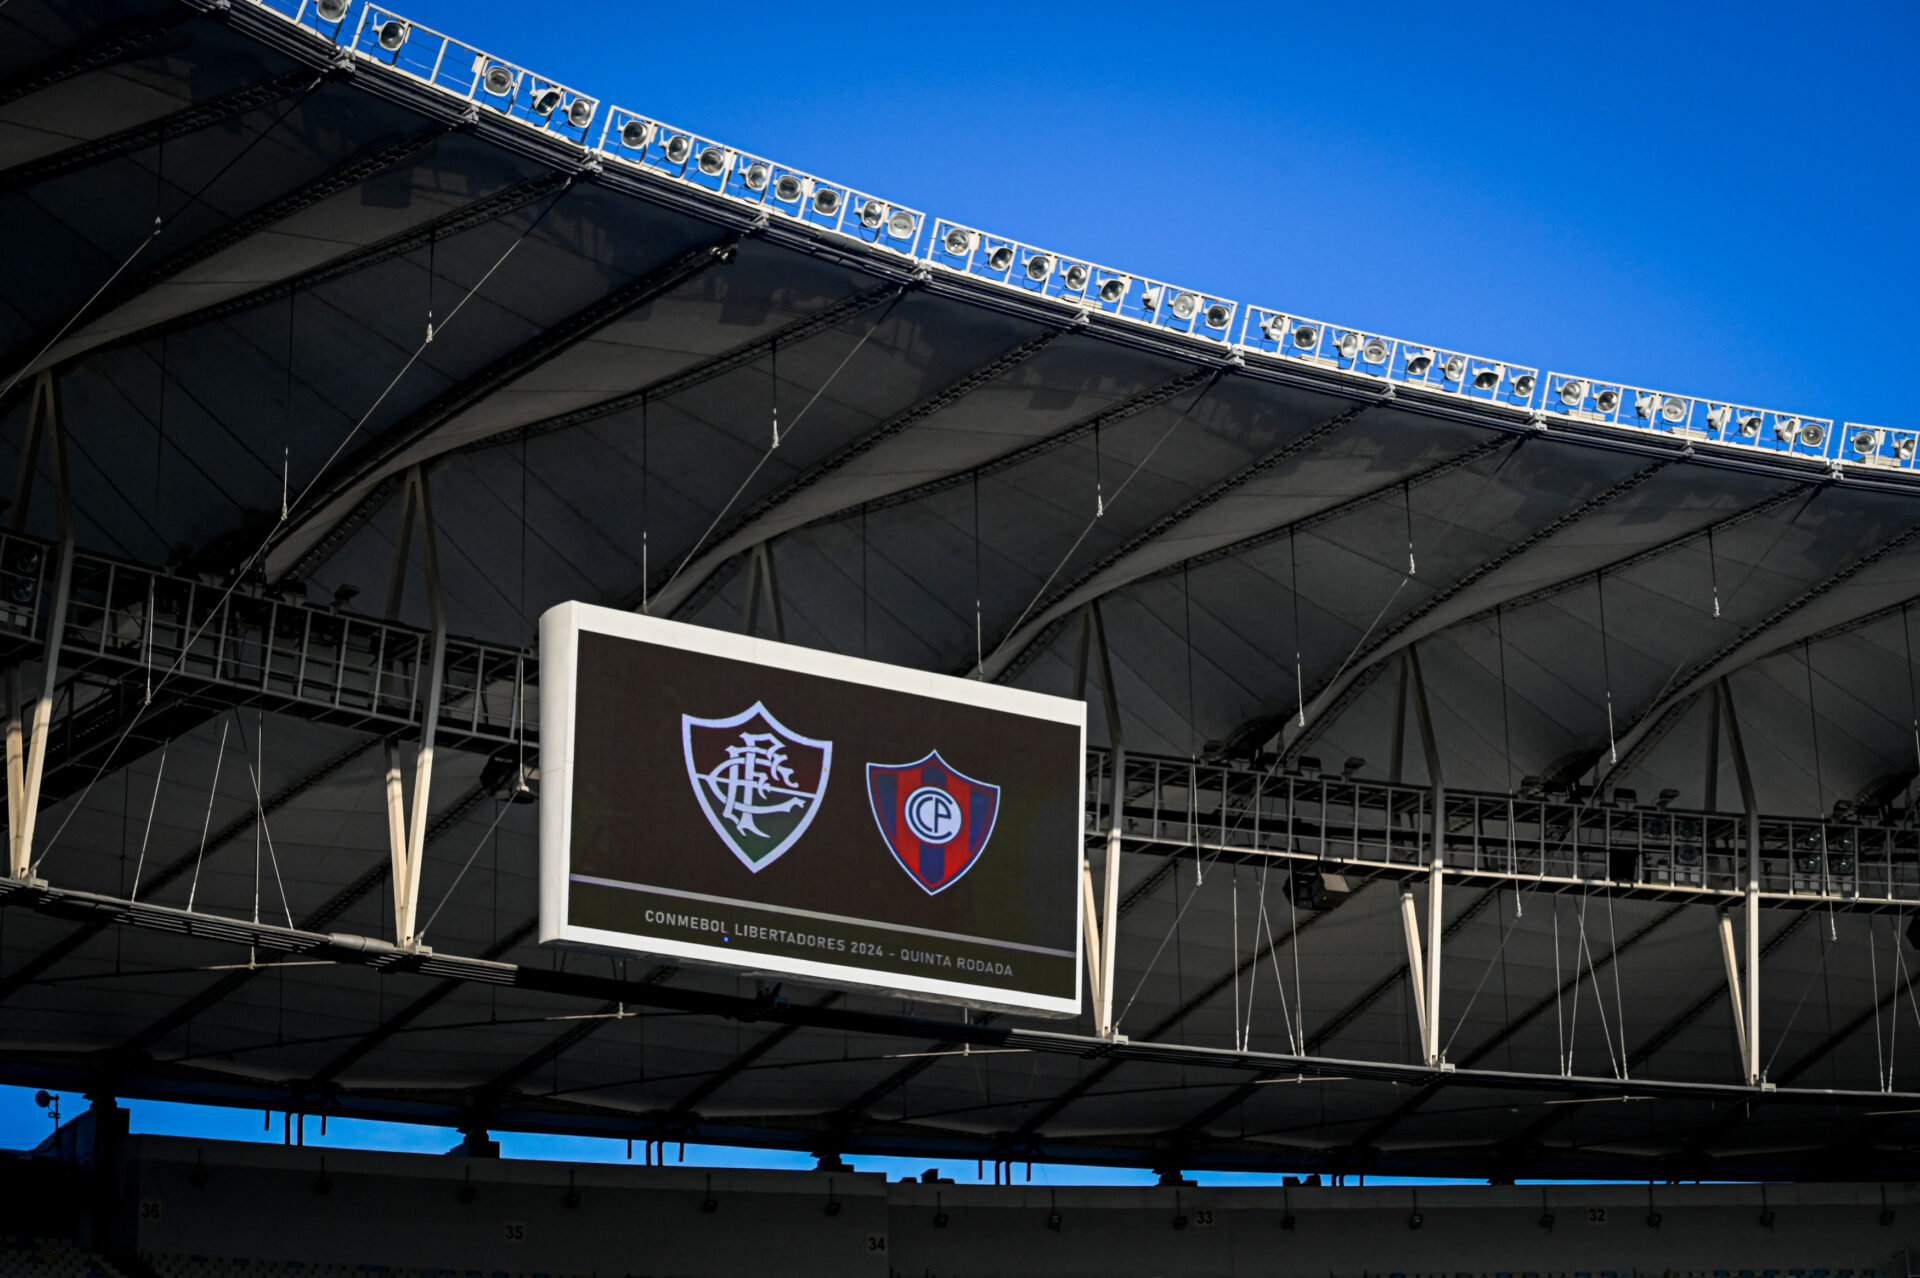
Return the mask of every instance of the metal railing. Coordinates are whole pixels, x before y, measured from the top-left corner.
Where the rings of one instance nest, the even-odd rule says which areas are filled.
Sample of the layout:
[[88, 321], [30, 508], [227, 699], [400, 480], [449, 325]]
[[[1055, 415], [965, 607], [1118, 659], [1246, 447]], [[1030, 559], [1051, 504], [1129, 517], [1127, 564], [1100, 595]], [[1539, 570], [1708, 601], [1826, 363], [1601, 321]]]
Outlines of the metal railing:
[[[1435, 826], [1432, 791], [1425, 787], [1295, 771], [1278, 772], [1129, 754], [1125, 762], [1119, 827], [1126, 842], [1239, 859], [1277, 856], [1334, 870], [1349, 867], [1411, 876], [1429, 866]], [[1542, 885], [1559, 892], [1603, 885], [1659, 896], [1741, 896], [1747, 881], [1749, 848], [1746, 815], [1614, 802], [1448, 790], [1444, 799], [1444, 862], [1450, 874]], [[1759, 817], [1760, 890], [1768, 896], [1898, 907], [1920, 901], [1920, 832], [1902, 814], [1897, 820]], [[1088, 838], [1103, 837], [1113, 826], [1112, 754], [1099, 748], [1088, 751]]]
[[[427, 691], [431, 636], [422, 629], [345, 613], [251, 587], [233, 587], [82, 552], [75, 556], [70, 604], [60, 640], [61, 666], [73, 670], [105, 670], [158, 687], [182, 682], [225, 703], [257, 704], [317, 721], [387, 732], [420, 727]], [[522, 724], [538, 725], [537, 662], [527, 651], [450, 637], [446, 647], [438, 728], [440, 741], [453, 747], [484, 750], [521, 741]], [[16, 646], [43, 643], [53, 546], [18, 534], [0, 534], [0, 635]]]

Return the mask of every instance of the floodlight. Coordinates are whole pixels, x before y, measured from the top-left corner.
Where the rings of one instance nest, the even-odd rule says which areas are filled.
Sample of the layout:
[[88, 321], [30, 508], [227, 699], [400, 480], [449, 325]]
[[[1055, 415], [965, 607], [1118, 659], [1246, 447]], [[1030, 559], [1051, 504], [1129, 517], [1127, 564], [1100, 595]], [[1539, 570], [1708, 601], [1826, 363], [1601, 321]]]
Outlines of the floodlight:
[[1110, 304], [1118, 303], [1124, 298], [1131, 281], [1124, 277], [1112, 277], [1103, 282], [1099, 290], [1099, 297], [1102, 302]]
[[766, 190], [771, 176], [769, 167], [763, 162], [756, 161], [748, 165], [743, 177], [744, 185], [749, 189], [757, 192]]
[[773, 191], [775, 197], [783, 202], [790, 203], [799, 201], [805, 193], [805, 182], [794, 174], [783, 174], [774, 182]]
[[1894, 438], [1893, 449], [1896, 458], [1902, 461], [1910, 461], [1914, 459], [1916, 451], [1916, 437], [1912, 435], [1901, 435]]
[[914, 235], [916, 226], [913, 214], [905, 210], [896, 209], [889, 216], [886, 223], [888, 232], [893, 238], [908, 239]]
[[584, 129], [591, 123], [595, 110], [595, 104], [587, 99], [576, 97], [568, 106], [566, 114], [569, 124], [574, 127]]
[[1798, 420], [1793, 418], [1783, 418], [1777, 420], [1774, 426], [1774, 437], [1778, 440], [1791, 444], [1798, 438], [1801, 432], [1801, 426]]
[[708, 146], [701, 150], [697, 163], [699, 170], [704, 174], [710, 176], [718, 176], [726, 169], [728, 156], [720, 147]]
[[1536, 377], [1530, 373], [1524, 373], [1515, 377], [1513, 384], [1513, 393], [1524, 399], [1530, 400], [1536, 385]]
[[1205, 320], [1208, 326], [1215, 329], [1224, 329], [1230, 321], [1232, 314], [1231, 306], [1221, 303], [1216, 303], [1208, 307], [1205, 313]]
[[692, 152], [692, 140], [685, 135], [677, 135], [668, 140], [664, 148], [666, 157], [671, 163], [678, 164], [684, 163], [690, 156]]
[[1691, 406], [1690, 402], [1675, 396], [1666, 396], [1660, 410], [1662, 418], [1670, 424], [1679, 424], [1687, 419]]
[[824, 216], [834, 216], [840, 211], [841, 193], [833, 188], [823, 187], [814, 193], [813, 206], [816, 212]]
[[[495, 62], [486, 67], [483, 77], [483, 86], [488, 93], [494, 96], [506, 96], [512, 91], [514, 80], [513, 72], [505, 65]], [[631, 129], [641, 123], [637, 121], [630, 121], [626, 128]], [[623, 130], [623, 141], [626, 134]]]
[[1872, 429], [1863, 429], [1856, 432], [1852, 438], [1852, 446], [1855, 451], [1863, 455], [1870, 455], [1878, 449], [1880, 442], [1880, 431]]
[[318, 20], [329, 22], [338, 22], [343, 21], [350, 9], [350, 0], [319, 0], [314, 9]]
[[1068, 267], [1064, 273], [1066, 285], [1070, 291], [1079, 292], [1084, 290], [1090, 279], [1090, 271], [1085, 265], [1076, 263]]
[[1740, 418], [1738, 425], [1739, 434], [1749, 438], [1757, 438], [1760, 434], [1762, 423], [1761, 417], [1755, 413]]
[[1280, 343], [1284, 338], [1288, 327], [1288, 321], [1286, 317], [1279, 315], [1270, 315], [1261, 321], [1261, 332], [1266, 339]]
[[993, 272], [1005, 272], [1011, 268], [1014, 257], [1014, 251], [1011, 246], [1002, 244], [989, 251], [987, 259], [987, 265]]
[[1502, 374], [1499, 367], [1485, 367], [1475, 371], [1472, 381], [1473, 388], [1483, 390], [1491, 390], [1497, 388], [1501, 380]]
[[1635, 415], [1644, 420], [1651, 420], [1658, 409], [1660, 404], [1660, 396], [1648, 393], [1642, 393], [1635, 396]]
[[869, 199], [861, 207], [859, 216], [861, 224], [868, 229], [877, 229], [885, 223], [887, 214], [886, 207], [876, 200]]
[[1801, 426], [1800, 437], [1802, 442], [1810, 447], [1819, 447], [1823, 444], [1825, 436], [1825, 427], [1817, 422], [1806, 422]]
[[1148, 288], [1143, 290], [1141, 297], [1141, 304], [1144, 310], [1157, 311], [1160, 303], [1160, 289]]
[[[631, 149], [644, 150], [649, 143], [652, 132], [652, 124], [638, 119], [630, 119], [622, 127], [620, 136], [622, 144]], [[492, 72], [489, 70], [489, 84], [492, 84]]]
[[948, 231], [943, 240], [944, 248], [950, 255], [965, 257], [972, 251], [973, 245], [972, 233], [959, 228], [953, 228]]
[[1199, 309], [1199, 298], [1193, 293], [1181, 293], [1176, 295], [1171, 307], [1172, 312], [1176, 319], [1183, 321], [1191, 320]]
[[1456, 355], [1448, 359], [1443, 366], [1443, 375], [1446, 381], [1457, 382], [1465, 375], [1467, 364], [1463, 357]]
[[1587, 385], [1584, 381], [1576, 380], [1564, 381], [1559, 390], [1559, 396], [1564, 406], [1572, 408], [1577, 408], [1585, 401], [1587, 390]]
[[559, 106], [563, 98], [561, 90], [556, 87], [549, 86], [537, 91], [532, 97], [531, 108], [535, 114], [543, 117], [548, 116]]
[[1292, 336], [1293, 344], [1298, 348], [1304, 350], [1312, 350], [1317, 346], [1319, 339], [1317, 327], [1311, 324], [1298, 325], [1293, 331]]
[[1354, 359], [1359, 353], [1362, 346], [1362, 338], [1357, 332], [1347, 331], [1341, 334], [1337, 340], [1336, 349], [1341, 357], [1347, 359]]
[[1710, 407], [1707, 416], [1707, 423], [1712, 429], [1724, 432], [1732, 422], [1732, 409], [1724, 405], [1715, 405]]
[[1620, 404], [1620, 391], [1613, 389], [1605, 389], [1597, 392], [1595, 396], [1596, 409], [1602, 413], [1612, 413]]
[[410, 35], [410, 24], [402, 20], [394, 19], [383, 24], [378, 31], [378, 42], [380, 47], [390, 52], [396, 52], [405, 46]]
[[1410, 375], [1419, 376], [1424, 375], [1431, 367], [1434, 361], [1434, 353], [1430, 348], [1417, 351], [1410, 352], [1407, 358], [1407, 370]]
[[1390, 352], [1387, 343], [1379, 338], [1374, 338], [1367, 341], [1361, 349], [1361, 357], [1364, 362], [1374, 365], [1384, 364], [1389, 357]]
[[1054, 259], [1048, 254], [1035, 254], [1029, 258], [1026, 264], [1026, 273], [1029, 279], [1038, 282], [1045, 281], [1052, 274]]

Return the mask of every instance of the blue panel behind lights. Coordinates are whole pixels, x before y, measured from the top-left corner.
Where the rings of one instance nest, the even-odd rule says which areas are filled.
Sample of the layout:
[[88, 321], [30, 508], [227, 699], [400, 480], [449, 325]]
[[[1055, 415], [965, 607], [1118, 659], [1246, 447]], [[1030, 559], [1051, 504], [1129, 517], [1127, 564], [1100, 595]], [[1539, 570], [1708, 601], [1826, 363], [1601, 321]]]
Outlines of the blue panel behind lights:
[[543, 131], [567, 138], [610, 159], [943, 269], [1026, 293], [1257, 355], [1562, 419], [1834, 463], [1913, 471], [1920, 440], [1915, 434], [1677, 395], [1519, 365], [1333, 325], [1157, 281], [926, 215], [588, 96], [370, 3], [345, 3], [338, 18], [322, 16], [326, 0], [243, 0], [286, 17], [368, 58]]

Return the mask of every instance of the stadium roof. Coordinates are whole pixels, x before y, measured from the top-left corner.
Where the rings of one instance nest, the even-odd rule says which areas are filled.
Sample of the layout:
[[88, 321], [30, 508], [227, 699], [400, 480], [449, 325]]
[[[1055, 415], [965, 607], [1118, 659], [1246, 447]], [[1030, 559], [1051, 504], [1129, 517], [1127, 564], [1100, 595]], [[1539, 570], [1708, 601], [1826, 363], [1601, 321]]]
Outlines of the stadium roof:
[[[79, 545], [95, 568], [318, 612], [429, 624], [426, 578], [411, 560], [390, 596], [410, 467], [426, 470], [448, 628], [513, 661], [545, 607], [580, 598], [920, 667], [1073, 694], [1103, 644], [1128, 752], [1292, 776], [1306, 757], [1397, 780], [1411, 670], [1452, 792], [1506, 796], [1592, 786], [1612, 804], [1733, 811], [1739, 778], [1718, 726], [1732, 704], [1761, 809], [1819, 819], [1843, 801], [1881, 818], [1889, 877], [1914, 854], [1900, 798], [1916, 771], [1910, 640], [1920, 509], [1910, 437], [1531, 369], [1300, 318], [1009, 242], [810, 177], [782, 204], [783, 167], [579, 94], [489, 56], [392, 17], [359, 5], [340, 23], [260, 5], [14, 0], [0, 10], [1, 455], [29, 461], [11, 513], [43, 541], [56, 537], [53, 452], [24, 450], [43, 386], [57, 389]], [[532, 944], [534, 808], [504, 801], [503, 774], [538, 746], [511, 703], [440, 763], [426, 879], [433, 961], [312, 939], [389, 934], [383, 742], [407, 713], [324, 711], [244, 685], [228, 653], [194, 680], [140, 646], [142, 607], [110, 600], [92, 655], [64, 661], [35, 857], [46, 887], [5, 889], [0, 1060], [8, 1076], [262, 1105], [621, 1134], [1172, 1164], [1452, 1170], [1858, 1174], [1905, 1159], [1912, 1121], [1876, 1093], [1913, 1088], [1896, 1041], [1912, 993], [1897, 907], [1839, 890], [1766, 911], [1763, 1055], [1778, 1098], [1740, 1080], [1713, 909], [1640, 892], [1496, 882], [1449, 890], [1443, 1036], [1461, 1073], [1445, 1079], [1417, 1062], [1394, 876], [1372, 878], [1339, 907], [1298, 914], [1255, 859], [1129, 844], [1118, 986], [1130, 1045], [878, 999], [625, 960], [558, 958]], [[8, 652], [35, 688], [40, 658], [23, 631]], [[1436, 780], [1410, 744], [1405, 779]], [[1093, 737], [1115, 728], [1096, 694]]]

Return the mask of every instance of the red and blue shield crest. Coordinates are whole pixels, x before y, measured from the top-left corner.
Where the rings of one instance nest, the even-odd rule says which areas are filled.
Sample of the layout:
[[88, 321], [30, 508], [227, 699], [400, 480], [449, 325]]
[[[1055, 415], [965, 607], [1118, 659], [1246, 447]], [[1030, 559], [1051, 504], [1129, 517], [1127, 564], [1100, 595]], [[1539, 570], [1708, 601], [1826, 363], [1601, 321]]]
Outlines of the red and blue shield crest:
[[867, 777], [871, 810], [882, 837], [898, 863], [929, 895], [940, 893], [963, 877], [974, 866], [992, 834], [1001, 788], [966, 776], [947, 764], [936, 751], [913, 763], [900, 765], [867, 764]]

